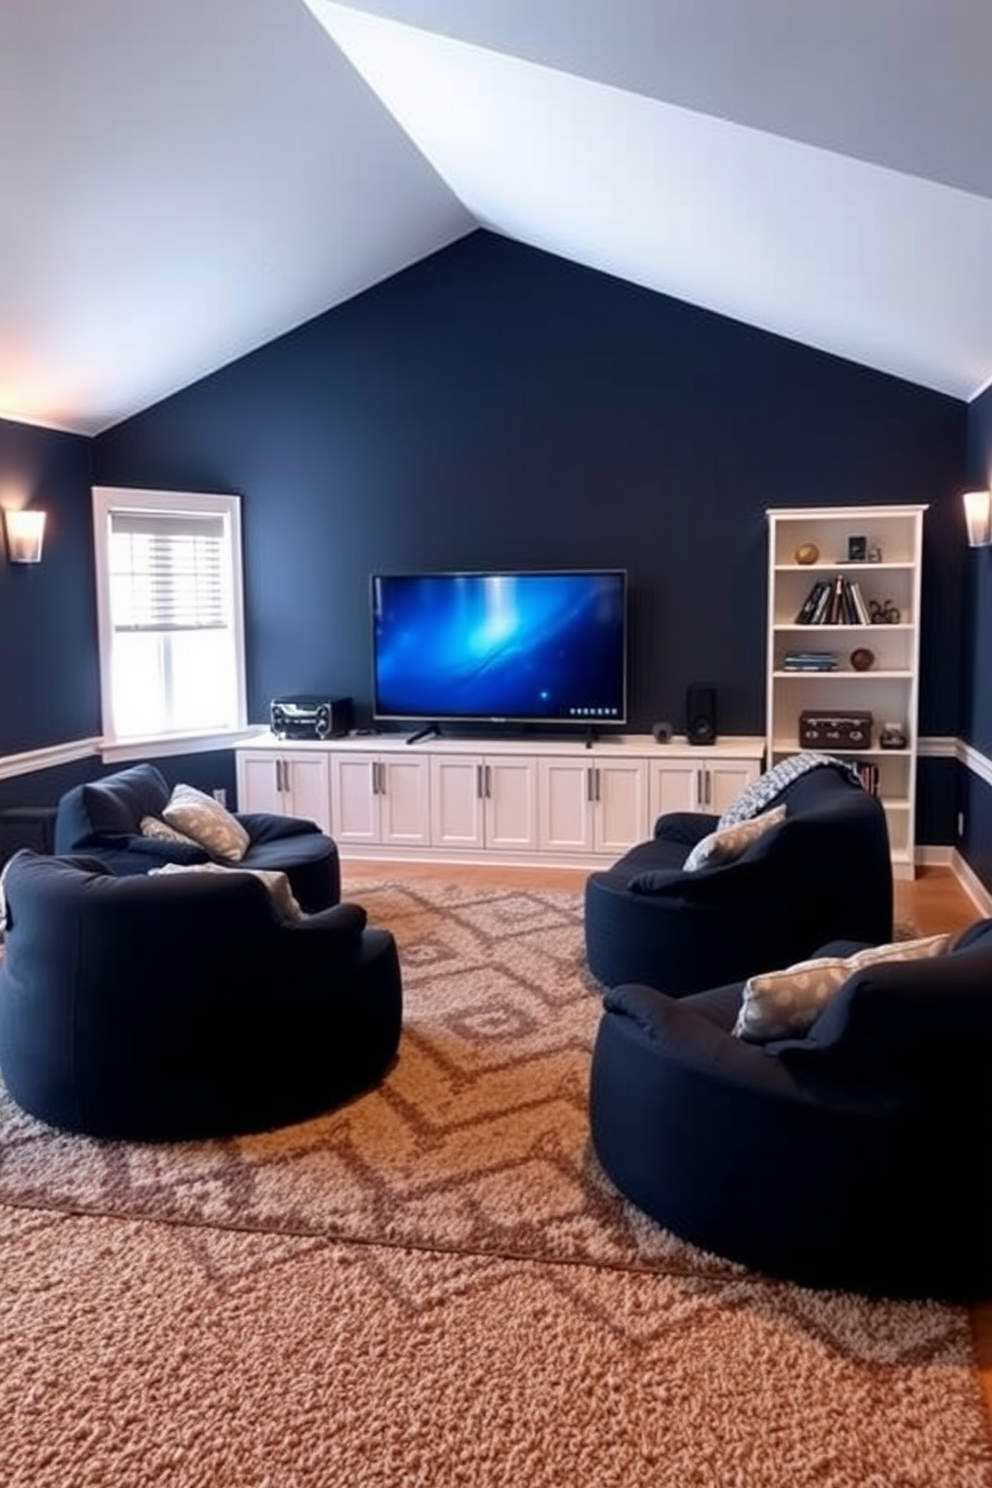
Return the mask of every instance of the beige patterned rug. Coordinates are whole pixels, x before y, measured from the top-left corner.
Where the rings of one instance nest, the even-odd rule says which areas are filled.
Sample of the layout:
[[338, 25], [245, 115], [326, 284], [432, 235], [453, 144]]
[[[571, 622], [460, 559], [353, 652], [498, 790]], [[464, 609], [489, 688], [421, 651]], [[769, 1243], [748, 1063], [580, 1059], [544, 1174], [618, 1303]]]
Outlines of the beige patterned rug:
[[379, 1090], [326, 1117], [276, 1133], [234, 1141], [157, 1147], [97, 1142], [52, 1132], [0, 1100], [0, 1481], [7, 1488], [146, 1488], [462, 1485], [772, 1488], [807, 1484], [835, 1488], [992, 1488], [992, 1454], [965, 1311], [936, 1304], [875, 1302], [773, 1282], [689, 1247], [640, 1216], [613, 1191], [589, 1149], [586, 1098], [590, 1049], [599, 1015], [598, 989], [583, 968], [579, 896], [424, 883], [397, 885], [350, 878], [347, 891], [398, 936], [404, 975], [405, 1025], [399, 1060]]

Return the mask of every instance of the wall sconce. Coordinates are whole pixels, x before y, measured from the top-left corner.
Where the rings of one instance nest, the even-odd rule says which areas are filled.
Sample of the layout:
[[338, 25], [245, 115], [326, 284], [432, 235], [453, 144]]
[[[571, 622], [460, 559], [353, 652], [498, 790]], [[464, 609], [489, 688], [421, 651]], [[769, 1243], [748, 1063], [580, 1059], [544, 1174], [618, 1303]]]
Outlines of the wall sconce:
[[962, 497], [969, 547], [988, 547], [992, 542], [992, 491], [984, 489], [965, 492]]
[[6, 508], [3, 512], [8, 558], [11, 563], [24, 564], [36, 564], [41, 562], [46, 512], [30, 509], [14, 510]]

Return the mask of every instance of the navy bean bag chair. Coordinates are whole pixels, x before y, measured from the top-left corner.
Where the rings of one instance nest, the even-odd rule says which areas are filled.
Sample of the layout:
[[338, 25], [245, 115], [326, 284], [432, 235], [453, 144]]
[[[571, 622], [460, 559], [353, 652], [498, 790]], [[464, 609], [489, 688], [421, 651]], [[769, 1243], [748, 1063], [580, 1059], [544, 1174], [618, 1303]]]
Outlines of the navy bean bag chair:
[[[645, 985], [619, 986], [606, 994], [593, 1054], [590, 1090], [591, 1139], [602, 1166], [620, 1191], [657, 1222], [706, 1251], [802, 1284], [899, 1297], [977, 1298], [992, 1295], [992, 1209], [984, 1163], [992, 1136], [987, 1076], [992, 1054], [992, 918], [968, 928], [944, 953], [918, 960], [875, 961], [844, 979], [803, 1032], [758, 1043], [733, 1033], [745, 998], [743, 982], [676, 999]], [[846, 956], [860, 947], [847, 942], [821, 947], [822, 955]]]
[[0, 1074], [18, 1106], [55, 1127], [100, 1137], [154, 1140], [230, 1135], [280, 1126], [323, 1112], [371, 1087], [384, 1075], [398, 1051], [402, 1013], [401, 977], [395, 940], [387, 930], [367, 927], [365, 909], [348, 902], [300, 919], [284, 919], [266, 885], [251, 873], [233, 870], [116, 876], [99, 859], [47, 857], [24, 848], [9, 861], [3, 876], [7, 924], [0, 970]]
[[[205, 846], [144, 836], [140, 824], [144, 818], [160, 819], [170, 800], [170, 786], [156, 765], [141, 763], [73, 788], [59, 800], [54, 829], [54, 852], [59, 855], [84, 854], [101, 858], [117, 875], [142, 874], [167, 863], [194, 864], [220, 860]], [[295, 897], [306, 912], [315, 912], [337, 903], [340, 897], [340, 867], [336, 844], [310, 820], [271, 813], [229, 813], [247, 832], [250, 843], [238, 866], [286, 872]]]
[[691, 872], [685, 868], [693, 849], [719, 826], [719, 817], [706, 813], [670, 813], [658, 819], [653, 839], [634, 847], [609, 869], [590, 874], [585, 888], [585, 933], [588, 967], [607, 988], [629, 982], [646, 983], [678, 997], [800, 959], [826, 940], [841, 938], [881, 943], [891, 939], [893, 927], [893, 877], [884, 809], [843, 764], [804, 761], [805, 770], [771, 795], [759, 816], [785, 806], [785, 818], [728, 861], [714, 861]]

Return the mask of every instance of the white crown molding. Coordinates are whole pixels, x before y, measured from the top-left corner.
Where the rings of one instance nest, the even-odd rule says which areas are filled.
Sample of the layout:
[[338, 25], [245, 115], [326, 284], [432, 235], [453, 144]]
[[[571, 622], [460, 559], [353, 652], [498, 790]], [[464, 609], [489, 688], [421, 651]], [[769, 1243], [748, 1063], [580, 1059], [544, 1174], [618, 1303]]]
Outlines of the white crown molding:
[[970, 403], [975, 401], [985, 393], [992, 385], [992, 373], [990, 373], [975, 389], [966, 400]]

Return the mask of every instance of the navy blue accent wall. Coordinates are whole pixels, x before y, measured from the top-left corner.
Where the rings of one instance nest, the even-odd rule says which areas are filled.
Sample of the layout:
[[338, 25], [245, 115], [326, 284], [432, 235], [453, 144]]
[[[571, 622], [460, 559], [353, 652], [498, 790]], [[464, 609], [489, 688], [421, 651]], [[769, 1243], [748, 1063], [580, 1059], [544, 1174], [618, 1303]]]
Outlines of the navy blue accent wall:
[[927, 502], [921, 732], [956, 733], [960, 679], [946, 658], [961, 629], [960, 539], [956, 503], [963, 470], [967, 408], [960, 402], [480, 231], [95, 439], [96, 483], [240, 491], [244, 497], [250, 717], [263, 723], [271, 697], [288, 691], [352, 694], [366, 722], [370, 698], [368, 575], [374, 569], [623, 566], [631, 579], [630, 727], [642, 731], [659, 717], [683, 727], [687, 685], [715, 685], [723, 733], [763, 734], [766, 602], [766, 507]]
[[[985, 756], [992, 759], [992, 669], [988, 663], [992, 652], [992, 549], [966, 549], [963, 519], [959, 512], [960, 540], [964, 552], [962, 644], [961, 648], [962, 688], [959, 735]], [[964, 825], [963, 837], [956, 845], [985, 886], [992, 892], [992, 790], [983, 778], [963, 764], [959, 768], [959, 808]], [[967, 487], [992, 487], [992, 388], [968, 406], [966, 481]]]
[[960, 780], [958, 762], [953, 758], [946, 755], [918, 759], [916, 836], [918, 844], [933, 846], [949, 846], [956, 843], [956, 814], [959, 807]]
[[958, 842], [958, 849], [986, 888], [992, 893], [992, 789], [978, 774], [961, 766], [958, 804], [964, 824], [963, 838]]
[[91, 505], [91, 441], [85, 437], [46, 430], [0, 419], [0, 506], [32, 506], [47, 511], [43, 562], [33, 567], [10, 565], [0, 538], [0, 757], [99, 734], [100, 717]]
[[[991, 549], [965, 550], [966, 561], [964, 645], [964, 674], [960, 734], [983, 753], [992, 757], [992, 583], [992, 553]], [[992, 488], [992, 392], [991, 388], [969, 407], [967, 438], [967, 486]], [[961, 525], [961, 544], [965, 543], [963, 519], [959, 518]]]
[[[95, 754], [73, 762], [0, 780], [0, 861], [19, 846], [35, 846], [38, 831], [29, 824], [4, 822], [2, 813], [9, 808], [55, 806], [62, 794], [75, 785], [127, 768], [126, 764], [105, 765]], [[236, 773], [233, 751], [228, 749], [157, 758], [153, 761], [171, 786], [184, 782], [209, 793], [219, 786], [225, 789], [229, 806], [233, 809], [236, 801]]]

